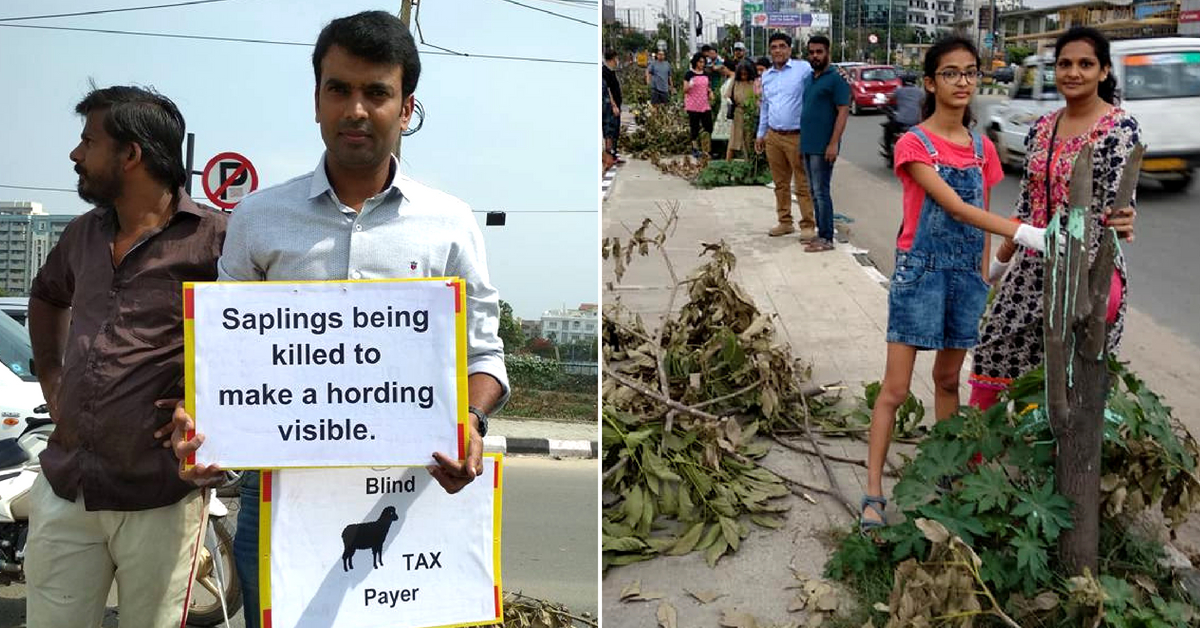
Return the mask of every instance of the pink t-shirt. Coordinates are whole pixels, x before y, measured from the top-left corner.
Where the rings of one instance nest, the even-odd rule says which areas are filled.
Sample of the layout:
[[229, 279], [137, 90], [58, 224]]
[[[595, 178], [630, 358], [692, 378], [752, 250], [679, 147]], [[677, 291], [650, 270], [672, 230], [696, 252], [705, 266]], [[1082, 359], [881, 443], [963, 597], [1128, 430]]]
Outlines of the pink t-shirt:
[[690, 87], [685, 90], [685, 111], [701, 112], [710, 110], [709, 93], [709, 78], [703, 74], [696, 74], [690, 71], [685, 76], [685, 81], [690, 80]]
[[[903, 201], [903, 224], [897, 240], [897, 248], [903, 251], [910, 250], [919, 224], [921, 209], [926, 197], [925, 190], [916, 183], [903, 166], [911, 162], [925, 163], [932, 166], [934, 162], [921, 140], [913, 132], [905, 133], [897, 142], [894, 151], [894, 171], [902, 183]], [[961, 146], [937, 135], [922, 127], [938, 154], [938, 161], [944, 165], [956, 168], [971, 167], [975, 162], [973, 145]], [[1003, 179], [1003, 169], [994, 145], [987, 137], [983, 137], [983, 177], [986, 191]]]

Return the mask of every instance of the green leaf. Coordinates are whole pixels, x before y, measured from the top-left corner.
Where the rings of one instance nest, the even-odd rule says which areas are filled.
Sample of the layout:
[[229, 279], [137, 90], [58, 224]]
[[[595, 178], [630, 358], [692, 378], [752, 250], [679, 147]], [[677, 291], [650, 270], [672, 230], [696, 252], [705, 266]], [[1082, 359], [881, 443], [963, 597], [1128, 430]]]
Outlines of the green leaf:
[[678, 517], [681, 521], [686, 522], [694, 521], [699, 518], [697, 510], [691, 498], [691, 491], [689, 486], [685, 483], [680, 485], [679, 489], [677, 507]]
[[954, 499], [946, 497], [940, 502], [933, 504], [927, 504], [917, 509], [924, 517], [936, 520], [946, 527], [951, 533], [960, 537], [969, 545], [974, 545], [975, 535], [984, 535], [986, 532], [981, 523], [974, 515], [974, 505], [969, 503], [960, 503], [956, 504]]
[[873, 540], [856, 532], [852, 532], [846, 536], [831, 558], [826, 564], [825, 575], [830, 578], [841, 580], [852, 576], [861, 577], [882, 559], [879, 548]]
[[906, 474], [896, 485], [893, 490], [893, 498], [897, 506], [904, 510], [915, 508], [928, 502], [935, 494], [933, 484], [922, 478], [916, 477], [916, 474]]
[[699, 542], [705, 526], [704, 522], [699, 522], [694, 524], [683, 534], [672, 548], [666, 552], [669, 555], [681, 555], [689, 553], [694, 550]]
[[909, 518], [902, 523], [886, 527], [880, 534], [882, 538], [892, 544], [892, 561], [898, 563], [909, 557], [924, 558], [928, 543], [923, 534], [915, 525], [913, 518]]
[[705, 551], [705, 558], [709, 567], [714, 567], [719, 560], [721, 556], [723, 556], [728, 548], [728, 544], [724, 538], [719, 538]]
[[1017, 517], [1025, 517], [1029, 527], [1036, 529], [1041, 529], [1046, 540], [1052, 542], [1056, 541], [1061, 530], [1071, 528], [1070, 511], [1070, 502], [1064, 497], [1054, 493], [1054, 485], [1053, 480], [1048, 480], [1040, 488], [1031, 492], [1019, 494], [1017, 504], [1013, 509], [1012, 514]]
[[1106, 597], [1105, 606], [1115, 611], [1119, 614], [1124, 613], [1128, 608], [1138, 605], [1137, 595], [1135, 590], [1129, 582], [1103, 573], [1098, 579], [1105, 592]]
[[[958, 475], [966, 470], [967, 464], [974, 453], [974, 447], [969, 443], [957, 440], [930, 439], [925, 441], [919, 446], [920, 454], [912, 463], [913, 470], [923, 479], [930, 482], [936, 482], [942, 478]], [[956, 420], [961, 421], [961, 418], [941, 422], [943, 423]]]
[[714, 523], [709, 526], [707, 531], [696, 546], [695, 549], [700, 550], [710, 547], [719, 537], [721, 533], [720, 524]]
[[976, 473], [966, 476], [963, 480], [963, 488], [960, 493], [962, 499], [969, 502], [975, 502], [976, 512], [981, 513], [992, 509], [1001, 510], [1006, 508], [1014, 491], [1007, 477], [1002, 470], [984, 466], [977, 469]]
[[654, 558], [655, 554], [646, 554], [627, 553], [623, 554], [604, 554], [604, 565], [605, 569], [611, 566], [622, 566], [644, 561]]
[[720, 517], [719, 521], [725, 541], [733, 551], [737, 551], [740, 543], [740, 538], [736, 521], [727, 517]]
[[630, 536], [617, 538], [605, 536], [603, 540], [602, 549], [606, 552], [610, 551], [623, 552], [640, 551], [646, 547], [646, 543], [639, 538]]
[[1011, 543], [1017, 550], [1017, 567], [1026, 577], [1025, 590], [1030, 593], [1049, 581], [1052, 575], [1048, 567], [1049, 555], [1047, 547], [1033, 531], [1028, 529], [1021, 529]]
[[623, 506], [623, 510], [625, 514], [625, 519], [628, 524], [636, 528], [642, 517], [644, 506], [643, 489], [639, 486], [635, 485], [626, 491]]

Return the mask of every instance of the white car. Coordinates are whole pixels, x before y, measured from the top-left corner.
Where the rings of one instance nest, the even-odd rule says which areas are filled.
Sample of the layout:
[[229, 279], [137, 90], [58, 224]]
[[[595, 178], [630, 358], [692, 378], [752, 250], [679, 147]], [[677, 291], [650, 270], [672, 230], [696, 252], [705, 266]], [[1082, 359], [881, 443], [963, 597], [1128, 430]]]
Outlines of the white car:
[[33, 356], [28, 331], [9, 316], [0, 312], [0, 391], [0, 439], [16, 438], [25, 427], [24, 418], [31, 416], [45, 417], [45, 414], [35, 415], [33, 409], [44, 403], [42, 391], [33, 370]]
[[[1200, 113], [1200, 38], [1177, 37], [1114, 41], [1111, 45], [1119, 104], [1136, 118], [1142, 131], [1141, 141], [1148, 146], [1141, 173], [1142, 179], [1158, 180], [1168, 191], [1182, 191], [1190, 185], [1196, 168], [1200, 166], [1200, 126], [1194, 123]], [[987, 134], [994, 142], [1003, 162], [1012, 167], [1022, 167], [1024, 162], [1024, 141], [1030, 127], [1040, 116], [1063, 106], [1063, 102], [1055, 87], [1053, 55], [1027, 57], [1017, 73], [1007, 100], [991, 109], [987, 118]]]

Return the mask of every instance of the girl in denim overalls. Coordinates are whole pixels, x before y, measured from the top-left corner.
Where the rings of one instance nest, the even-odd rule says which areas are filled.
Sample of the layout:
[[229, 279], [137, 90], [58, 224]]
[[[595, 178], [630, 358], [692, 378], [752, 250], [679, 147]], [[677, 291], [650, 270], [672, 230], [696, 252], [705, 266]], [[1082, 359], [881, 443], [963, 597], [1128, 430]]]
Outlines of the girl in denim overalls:
[[937, 43], [928, 50], [924, 64], [923, 122], [896, 142], [895, 167], [902, 184], [905, 207], [889, 294], [886, 372], [873, 410], [869, 442], [867, 494], [862, 499], [861, 529], [883, 526], [886, 501], [882, 493], [882, 470], [891, 439], [896, 409], [908, 397], [917, 350], [937, 350], [933, 371], [936, 419], [945, 420], [958, 409], [959, 376], [967, 350], [977, 343], [979, 321], [988, 295], [984, 260], [989, 258], [989, 231], [1034, 248], [1043, 247], [1044, 230], [1013, 222], [988, 212], [988, 189], [1004, 177], [993, 143], [971, 130], [970, 100], [980, 77], [978, 52], [969, 40], [953, 36]]

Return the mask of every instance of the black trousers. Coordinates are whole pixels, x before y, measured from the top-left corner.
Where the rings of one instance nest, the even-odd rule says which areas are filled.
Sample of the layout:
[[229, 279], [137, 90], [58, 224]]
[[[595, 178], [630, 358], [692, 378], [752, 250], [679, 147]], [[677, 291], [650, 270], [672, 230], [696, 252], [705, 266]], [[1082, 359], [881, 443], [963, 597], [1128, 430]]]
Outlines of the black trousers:
[[713, 119], [711, 110], [700, 112], [688, 111], [690, 138], [693, 142], [698, 139], [701, 127], [711, 135], [713, 128]]

